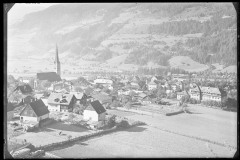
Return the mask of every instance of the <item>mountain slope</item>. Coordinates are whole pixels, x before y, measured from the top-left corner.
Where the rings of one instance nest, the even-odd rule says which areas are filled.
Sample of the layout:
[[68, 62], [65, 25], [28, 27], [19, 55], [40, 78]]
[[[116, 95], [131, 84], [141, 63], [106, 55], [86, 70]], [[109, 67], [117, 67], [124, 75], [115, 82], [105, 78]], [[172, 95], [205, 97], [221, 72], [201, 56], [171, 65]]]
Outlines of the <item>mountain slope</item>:
[[[16, 58], [26, 57], [45, 58], [50, 59], [54, 57], [55, 48], [55, 44], [58, 43], [60, 56], [64, 62], [71, 62], [74, 60], [97, 61], [109, 66], [116, 67], [113, 62], [119, 59], [122, 66], [132, 65], [136, 67], [141, 66], [171, 66], [175, 56], [182, 56], [183, 61], [195, 60], [199, 67], [204, 64], [215, 63], [219, 63], [228, 66], [236, 64], [237, 43], [236, 34], [236, 12], [232, 4], [228, 3], [158, 3], [122, 4], [112, 3], [110, 4], [63, 4], [52, 6], [44, 10], [26, 15], [23, 20], [9, 27], [9, 58]], [[191, 70], [192, 65], [191, 65], [182, 69]]]

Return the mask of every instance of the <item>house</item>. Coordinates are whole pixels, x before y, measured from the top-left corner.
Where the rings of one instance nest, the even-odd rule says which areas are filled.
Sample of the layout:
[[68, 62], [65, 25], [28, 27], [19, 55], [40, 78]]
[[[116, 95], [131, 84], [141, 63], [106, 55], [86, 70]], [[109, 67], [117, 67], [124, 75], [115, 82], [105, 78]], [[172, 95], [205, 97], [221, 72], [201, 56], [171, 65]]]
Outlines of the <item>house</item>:
[[139, 84], [136, 82], [130, 82], [131, 88], [136, 88], [136, 89], [140, 88]]
[[154, 82], [152, 81], [147, 84], [148, 88], [148, 90], [152, 90], [157, 89], [157, 84]]
[[17, 87], [14, 91], [19, 91], [23, 94], [25, 95], [28, 94], [32, 94], [33, 91], [30, 85], [26, 84], [22, 85], [21, 85]]
[[112, 97], [102, 93], [98, 93], [100, 94], [94, 94], [92, 95], [93, 99], [94, 100], [98, 100], [102, 105], [106, 107], [108, 105], [112, 103]]
[[48, 98], [48, 107], [49, 111], [53, 111], [66, 112], [71, 112], [73, 109], [73, 105], [74, 105], [76, 101], [76, 97], [72, 94], [53, 93], [52, 92]]
[[22, 123], [26, 123], [32, 125], [36, 125], [38, 126], [41, 121], [45, 119], [49, 118], [49, 111], [47, 107], [45, 105], [42, 100], [38, 100], [27, 104], [26, 105], [22, 111], [20, 113], [20, 122]]
[[189, 95], [187, 91], [183, 91], [181, 92], [177, 92], [177, 100], [181, 100], [182, 97], [186, 95]]
[[177, 89], [178, 87], [176, 84], [172, 84], [171, 87], [174, 93]]
[[93, 101], [93, 100], [92, 96], [87, 96], [85, 93], [81, 92], [70, 92], [70, 94], [72, 94], [76, 97], [76, 101], [81, 104], [86, 105], [89, 100], [89, 102]]
[[142, 100], [141, 100], [143, 104], [148, 104], [152, 103], [152, 98], [149, 96], [145, 96], [147, 97], [142, 98]]
[[110, 84], [110, 86], [113, 82], [113, 81], [109, 79], [101, 78], [102, 79], [98, 78], [100, 79], [95, 79], [94, 82], [94, 84]]
[[136, 98], [141, 101], [141, 100], [147, 96], [148, 95], [144, 93], [140, 93], [136, 95]]
[[138, 83], [140, 80], [141, 79], [137, 76], [133, 76], [132, 80], [130, 81], [133, 82]]
[[36, 100], [37, 99], [33, 96], [31, 95], [22, 95], [21, 98], [22, 96], [22, 101], [20, 103], [21, 105], [30, 103]]
[[151, 78], [151, 82], [159, 81], [163, 79], [163, 77], [161, 76], [154, 76]]
[[14, 116], [14, 108], [15, 108], [13, 103], [8, 103], [7, 106], [7, 119], [8, 121], [12, 120], [12, 119]]
[[49, 90], [50, 90], [54, 91], [59, 92], [64, 89], [69, 92], [73, 89], [72, 85], [68, 83], [64, 82], [54, 82], [56, 83], [52, 83], [51, 86], [50, 88], [49, 86]]
[[209, 100], [221, 102], [221, 93], [219, 89], [214, 87], [201, 87], [200, 90], [201, 88], [202, 96], [202, 101], [206, 101]]
[[102, 105], [98, 100], [91, 102], [89, 106], [85, 109], [83, 113], [83, 117], [85, 120], [98, 121], [103, 121], [105, 120], [106, 112], [105, 108]]
[[193, 88], [190, 88], [189, 93], [190, 97], [199, 101], [201, 101], [202, 97], [202, 94], [200, 88], [197, 86]]

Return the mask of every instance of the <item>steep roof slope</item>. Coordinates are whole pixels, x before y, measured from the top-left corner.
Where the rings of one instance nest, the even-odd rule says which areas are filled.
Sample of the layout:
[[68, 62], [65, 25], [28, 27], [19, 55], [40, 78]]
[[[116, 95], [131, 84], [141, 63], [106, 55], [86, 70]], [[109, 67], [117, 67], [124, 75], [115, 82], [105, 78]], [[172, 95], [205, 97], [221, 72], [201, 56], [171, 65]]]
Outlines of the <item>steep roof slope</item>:
[[106, 112], [105, 108], [103, 107], [101, 103], [97, 100], [92, 102], [91, 103], [86, 109], [87, 110], [93, 110], [97, 112], [99, 114]]
[[61, 81], [61, 77], [55, 72], [45, 72], [41, 73], [37, 73], [37, 79], [40, 80], [48, 80], [49, 82], [60, 81]]

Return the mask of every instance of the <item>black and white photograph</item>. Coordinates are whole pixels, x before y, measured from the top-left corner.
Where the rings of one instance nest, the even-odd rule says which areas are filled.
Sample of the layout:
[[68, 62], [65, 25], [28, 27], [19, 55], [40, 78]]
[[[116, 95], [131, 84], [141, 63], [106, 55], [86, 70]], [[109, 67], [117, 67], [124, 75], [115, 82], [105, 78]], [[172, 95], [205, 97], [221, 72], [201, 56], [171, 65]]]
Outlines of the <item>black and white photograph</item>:
[[4, 23], [4, 153], [4, 158], [40, 159], [91, 158], [232, 158], [238, 156], [238, 130], [237, 57], [237, 15], [238, 3], [224, 2], [191, 2], [113, 3], [87, 3], [3, 3]]

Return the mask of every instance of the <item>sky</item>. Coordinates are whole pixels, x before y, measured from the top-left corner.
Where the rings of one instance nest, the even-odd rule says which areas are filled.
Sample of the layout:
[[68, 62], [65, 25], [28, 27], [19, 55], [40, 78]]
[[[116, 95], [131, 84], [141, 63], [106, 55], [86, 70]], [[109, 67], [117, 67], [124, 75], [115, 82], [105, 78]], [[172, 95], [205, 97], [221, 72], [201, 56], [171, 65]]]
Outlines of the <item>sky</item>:
[[11, 25], [19, 21], [27, 14], [33, 12], [39, 11], [47, 8], [53, 5], [59, 4], [57, 3], [15, 3], [14, 5], [8, 13], [8, 24]]

